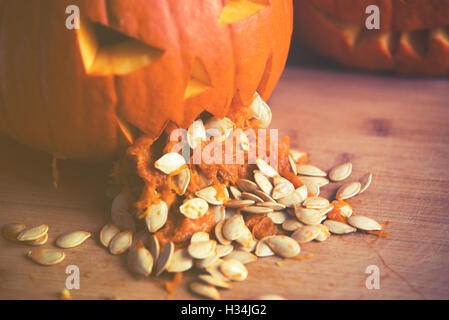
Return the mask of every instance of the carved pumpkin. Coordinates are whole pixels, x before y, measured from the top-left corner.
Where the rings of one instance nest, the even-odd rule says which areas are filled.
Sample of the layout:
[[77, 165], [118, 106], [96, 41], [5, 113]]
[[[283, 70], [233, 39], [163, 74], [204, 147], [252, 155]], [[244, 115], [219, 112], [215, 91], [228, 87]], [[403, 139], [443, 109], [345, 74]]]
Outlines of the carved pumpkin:
[[[40, 0], [30, 1], [0, 0], [0, 129], [21, 143], [53, 153], [58, 157], [88, 160], [104, 160], [115, 156], [132, 143], [140, 132], [155, 139], [171, 121], [186, 129], [197, 116], [205, 111], [222, 118], [230, 108], [251, 103], [256, 90], [266, 100], [270, 95], [283, 70], [288, 53], [292, 29], [293, 9], [291, 0], [71, 0]], [[78, 5], [81, 13], [81, 29], [69, 31], [65, 26], [67, 16], [65, 8], [70, 5]]]
[[[392, 70], [396, 72], [410, 74], [449, 75], [449, 0], [443, 0], [331, 0], [295, 0], [295, 34], [298, 39], [317, 51], [345, 65], [370, 70]], [[380, 10], [380, 30], [367, 30], [365, 26], [365, 20], [370, 15], [365, 13], [366, 8], [373, 4], [378, 6]]]

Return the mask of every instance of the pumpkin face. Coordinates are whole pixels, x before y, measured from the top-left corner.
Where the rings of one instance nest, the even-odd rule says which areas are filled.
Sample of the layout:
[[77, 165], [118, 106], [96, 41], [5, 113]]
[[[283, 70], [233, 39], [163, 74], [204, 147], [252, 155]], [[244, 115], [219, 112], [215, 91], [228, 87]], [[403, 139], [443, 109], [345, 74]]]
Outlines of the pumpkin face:
[[[439, 75], [449, 75], [449, 0], [357, 0], [295, 0], [295, 31], [296, 37], [310, 47], [325, 55], [330, 57], [345, 65], [370, 70], [390, 70], [401, 73], [412, 74]], [[380, 12], [380, 30], [366, 30], [365, 21], [369, 15], [365, 13], [365, 9], [372, 4], [379, 6]]]
[[[292, 29], [292, 0], [190, 0], [187, 5], [177, 0], [44, 0], [29, 1], [0, 0], [0, 129], [22, 143], [54, 154], [58, 157], [88, 160], [104, 160], [115, 156], [132, 143], [139, 133], [156, 139], [170, 122], [186, 129], [198, 115], [206, 111], [217, 117], [223, 117], [229, 109], [250, 103], [256, 90], [266, 100], [271, 93], [284, 67], [288, 52]], [[69, 30], [65, 27], [66, 7], [74, 4], [80, 7], [82, 27], [78, 30]]]

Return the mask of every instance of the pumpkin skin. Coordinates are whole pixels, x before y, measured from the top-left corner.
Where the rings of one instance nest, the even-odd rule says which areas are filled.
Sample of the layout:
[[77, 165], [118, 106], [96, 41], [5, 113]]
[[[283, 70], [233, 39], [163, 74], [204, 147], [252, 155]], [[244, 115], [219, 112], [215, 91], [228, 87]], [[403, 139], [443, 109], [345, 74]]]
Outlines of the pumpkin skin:
[[[438, 76], [449, 75], [449, 0], [443, 0], [342, 0], [295, 0], [295, 37], [311, 48], [347, 66], [369, 70], [386, 70], [406, 74], [433, 75]], [[365, 13], [365, 9], [372, 4], [377, 5], [380, 10], [380, 30], [366, 30], [365, 21], [369, 15]]]
[[[291, 0], [227, 0], [187, 0], [38, 0], [30, 1], [0, 0], [0, 129], [21, 143], [52, 153], [57, 157], [93, 161], [104, 161], [118, 156], [140, 133], [156, 139], [170, 122], [186, 129], [197, 116], [206, 111], [218, 117], [224, 117], [229, 110], [251, 102], [254, 92], [258, 91], [265, 101], [269, 97], [284, 68], [289, 48], [293, 26], [293, 9]], [[123, 72], [122, 65], [115, 65], [118, 55], [110, 56], [108, 42], [100, 39], [104, 30], [115, 34], [145, 51], [144, 66]], [[66, 7], [74, 4], [79, 6], [82, 19], [81, 30], [69, 30], [65, 27], [67, 18]], [[91, 28], [95, 31], [97, 48], [84, 41], [82, 32]], [[232, 6], [243, 5], [243, 14], [232, 15]], [[92, 50], [97, 50], [95, 59], [88, 60]]]

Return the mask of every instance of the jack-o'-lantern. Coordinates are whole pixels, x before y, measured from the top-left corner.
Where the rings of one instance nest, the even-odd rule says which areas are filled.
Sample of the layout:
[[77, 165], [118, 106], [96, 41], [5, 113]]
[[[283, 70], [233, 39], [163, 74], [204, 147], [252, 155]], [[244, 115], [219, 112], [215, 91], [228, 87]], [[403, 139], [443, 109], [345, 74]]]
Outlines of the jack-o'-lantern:
[[[368, 70], [389, 70], [406, 74], [441, 75], [449, 75], [449, 1], [445, 0], [332, 0], [295, 0], [295, 32], [297, 39], [324, 55], [332, 58], [345, 65]], [[380, 30], [367, 30], [366, 21], [374, 11], [366, 10], [369, 5], [375, 5], [379, 8]]]

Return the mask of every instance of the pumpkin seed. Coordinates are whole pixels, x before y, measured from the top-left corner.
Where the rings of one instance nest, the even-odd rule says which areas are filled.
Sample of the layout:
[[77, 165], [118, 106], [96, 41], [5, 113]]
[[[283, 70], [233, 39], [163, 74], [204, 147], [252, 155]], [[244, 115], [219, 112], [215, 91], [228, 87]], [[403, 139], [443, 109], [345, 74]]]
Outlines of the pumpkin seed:
[[167, 220], [168, 216], [168, 208], [166, 202], [161, 200], [159, 203], [153, 204], [149, 206], [146, 210], [145, 215], [145, 221], [148, 231], [153, 233], [157, 231], [162, 228], [165, 224]]
[[183, 272], [188, 270], [192, 268], [193, 264], [193, 260], [186, 249], [185, 248], [183, 249], [179, 249], [174, 252], [173, 256], [169, 265], [167, 268], [168, 273], [169, 272]]
[[275, 211], [272, 209], [267, 207], [257, 206], [250, 206], [242, 208], [241, 209], [242, 213], [243, 212], [255, 214], [265, 214]]
[[192, 292], [204, 297], [216, 300], [219, 300], [220, 298], [219, 292], [217, 290], [213, 285], [202, 283], [204, 282], [193, 282], [190, 284], [190, 288]]
[[256, 246], [255, 255], [258, 257], [262, 257], [271, 256], [275, 254], [271, 248], [266, 242], [272, 236], [268, 236], [258, 241], [258, 242]]
[[352, 165], [351, 161], [346, 163], [342, 164], [335, 167], [330, 170], [329, 174], [329, 178], [333, 181], [341, 181], [347, 178], [351, 175], [352, 171]]
[[296, 164], [292, 156], [289, 153], [288, 158], [289, 162], [292, 172], [293, 170], [294, 175], [297, 175], [297, 169]]
[[258, 191], [258, 187], [257, 184], [249, 180], [245, 179], [238, 179], [236, 183], [240, 190], [244, 192], [248, 192], [253, 193], [256, 191]]
[[329, 202], [327, 199], [317, 196], [319, 197], [310, 197], [304, 200], [306, 201], [303, 202], [303, 206], [307, 208], [314, 209], [321, 209], [329, 207]]
[[302, 181], [307, 188], [309, 194], [313, 196], [319, 196], [320, 192], [320, 188], [317, 184], [310, 182], [306, 181]]
[[364, 216], [359, 215], [355, 216], [356, 215], [352, 215], [352, 216], [348, 218], [348, 223], [352, 226], [358, 229], [366, 231], [378, 231], [383, 229], [381, 225], [378, 222], [371, 218]]
[[272, 196], [275, 200], [283, 198], [291, 194], [295, 191], [294, 185], [291, 182], [287, 181], [288, 182], [277, 184], [273, 189]]
[[296, 219], [289, 218], [282, 224], [282, 228], [286, 231], [294, 231], [298, 229], [304, 225]]
[[235, 208], [237, 209], [245, 207], [251, 205], [252, 205], [256, 202], [253, 200], [230, 200], [225, 203], [225, 207], [231, 208]]
[[290, 236], [299, 243], [305, 243], [309, 242], [313, 240], [319, 235], [321, 231], [320, 228], [315, 225], [305, 225], [307, 226], [303, 226], [299, 227], [296, 231], [292, 232], [294, 233]]
[[132, 243], [132, 232], [130, 231], [123, 231], [114, 236], [111, 240], [109, 245], [109, 249], [110, 253], [114, 255], [118, 255], [123, 253], [127, 250], [128, 250]]
[[314, 239], [317, 241], [321, 241], [320, 242], [324, 241], [331, 236], [330, 235], [328, 228], [325, 225], [321, 224], [320, 224], [316, 226], [318, 228], [319, 232], [318, 236]]
[[361, 186], [360, 182], [353, 182], [342, 185], [337, 191], [336, 196], [337, 200], [344, 200], [352, 197], [358, 194], [361, 188]]
[[35, 240], [27, 241], [26, 242], [27, 245], [36, 246], [41, 246], [46, 244], [48, 240], [48, 232], [41, 237]]
[[235, 249], [238, 250], [249, 252], [249, 253], [255, 251], [256, 246], [258, 241], [253, 238], [249, 241], [248, 241], [246, 245], [243, 245], [238, 243], [236, 244]]
[[285, 205], [287, 207], [292, 207], [295, 205], [299, 205], [303, 203], [303, 202], [307, 197], [307, 187], [304, 185], [295, 190], [294, 192], [287, 196], [279, 199], [277, 201], [281, 204]]
[[48, 226], [44, 224], [31, 228], [26, 229], [22, 231], [18, 234], [17, 239], [19, 241], [30, 241], [38, 239], [48, 232]]
[[258, 93], [256, 92], [254, 95], [254, 99], [250, 107], [251, 110], [255, 119], [259, 120], [260, 122], [261, 127], [266, 128], [268, 128], [271, 122], [272, 118], [272, 114], [271, 110], [268, 105], [264, 102]]
[[186, 167], [178, 174], [171, 177], [174, 186], [175, 192], [179, 195], [184, 195], [190, 182], [191, 175], [190, 173], [190, 169]]
[[226, 219], [222, 229], [222, 233], [225, 239], [230, 240], [235, 240], [242, 236], [245, 231], [247, 227], [246, 226], [243, 218], [241, 214], [237, 214], [227, 220]]
[[351, 233], [356, 231], [356, 228], [354, 228], [344, 223], [337, 221], [330, 220], [326, 220], [325, 222], [324, 220], [324, 224], [328, 229], [331, 233], [338, 234], [346, 234]]
[[235, 200], [241, 200], [241, 193], [236, 187], [232, 186], [230, 186], [230, 191]]
[[235, 240], [235, 241], [248, 251], [252, 251], [256, 244], [253, 238], [253, 235], [246, 225], [244, 231], [241, 236], [236, 239]]
[[128, 251], [127, 259], [127, 263], [130, 270], [135, 273], [146, 277], [150, 275], [152, 270], [154, 261], [153, 257], [149, 251], [145, 247], [142, 241], [140, 240], [133, 244]]
[[272, 166], [268, 164], [265, 160], [259, 158], [257, 159], [256, 160], [256, 164], [261, 173], [271, 178], [272, 178], [277, 175], [279, 175], [279, 174]]
[[215, 226], [215, 230], [214, 228], [216, 239], [217, 237], [218, 242], [222, 244], [223, 245], [228, 245], [232, 242], [229, 240], [225, 239], [222, 233], [222, 229], [225, 222], [226, 221], [219, 221]]
[[298, 174], [308, 176], [321, 177], [325, 177], [327, 176], [326, 172], [315, 166], [311, 165], [301, 164], [303, 165], [297, 165], [297, 170]]
[[219, 143], [225, 141], [229, 136], [233, 130], [235, 125], [234, 124], [229, 118], [225, 117], [223, 119], [219, 119], [214, 117], [208, 120], [205, 124], [205, 128], [208, 135], [214, 137], [213, 139], [214, 141]]
[[268, 213], [268, 218], [269, 216], [272, 220], [274, 224], [282, 224], [287, 220], [288, 216], [289, 215], [285, 212], [281, 211], [273, 211], [275, 212]]
[[187, 140], [189, 145], [193, 150], [200, 146], [202, 142], [207, 140], [206, 131], [202, 119], [197, 119], [199, 120], [195, 120], [189, 128], [187, 132]]
[[253, 192], [253, 193], [260, 198], [265, 202], [277, 202], [271, 196], [262, 191], [258, 190], [257, 190]]
[[182, 166], [186, 165], [186, 161], [184, 157], [178, 153], [171, 152], [171, 153], [164, 154], [163, 156], [154, 163], [155, 168], [159, 170], [168, 175], [179, 170]]
[[274, 202], [269, 201], [271, 202], [260, 202], [255, 205], [258, 206], [269, 208], [274, 210], [277, 211], [285, 209], [287, 207], [283, 204]]
[[373, 174], [372, 173], [368, 173], [366, 174], [360, 178], [359, 182], [361, 183], [361, 188], [359, 192], [359, 194], [363, 192], [370, 186], [373, 176]]
[[217, 244], [215, 240], [209, 240], [207, 241], [203, 241], [190, 243], [190, 244], [187, 249], [190, 256], [196, 259], [205, 259], [214, 254], [216, 247]]
[[223, 200], [227, 201], [229, 199], [229, 195], [226, 187], [222, 185], [221, 187], [222, 187], [225, 193], [224, 195], [224, 199], [217, 199], [217, 197], [218, 193], [216, 188], [212, 186], [201, 190], [196, 192], [195, 194], [196, 196], [205, 200], [210, 204], [215, 205], [221, 205], [223, 204]]
[[13, 241], [17, 241], [17, 237], [22, 231], [26, 229], [26, 225], [25, 225], [21, 223], [11, 223], [4, 225], [2, 228], [2, 235], [8, 240]]
[[158, 276], [164, 272], [168, 267], [170, 264], [173, 257], [174, 251], [175, 246], [174, 246], [173, 242], [169, 242], [164, 246], [160, 252], [158, 259], [157, 259], [155, 272], [156, 276]]
[[209, 234], [205, 232], [197, 232], [193, 234], [190, 240], [190, 243], [202, 241], [206, 241], [210, 240]]
[[347, 218], [351, 216], [353, 211], [351, 205], [348, 203], [342, 200], [335, 200], [330, 204], [332, 204], [334, 208], [332, 209], [334, 210], [339, 214], [342, 216]]
[[220, 258], [224, 257], [228, 255], [232, 252], [234, 248], [231, 244], [226, 245], [218, 244], [216, 250], [217, 250], [217, 254], [218, 258]]
[[226, 217], [226, 210], [224, 206], [211, 206], [211, 210], [214, 212], [215, 216], [215, 222], [217, 223], [225, 219]]
[[57, 264], [63, 261], [65, 257], [65, 253], [63, 251], [55, 249], [39, 249], [41, 250], [30, 251], [27, 253], [28, 257], [37, 263], [43, 265], [48, 266]]
[[238, 133], [237, 139], [238, 145], [239, 146], [241, 150], [249, 152], [250, 148], [250, 144], [248, 136], [242, 131], [240, 130]]
[[240, 261], [243, 264], [245, 264], [253, 262], [257, 260], [258, 260], [257, 256], [249, 252], [242, 250], [234, 250], [226, 256], [225, 255], [224, 260], [226, 260], [231, 259]]
[[226, 278], [227, 278], [233, 281], [242, 281], [246, 279], [248, 275], [248, 272], [246, 268], [240, 261], [233, 259], [227, 259], [222, 262], [220, 266], [220, 270]]
[[300, 252], [300, 247], [297, 241], [287, 236], [280, 235], [269, 237], [266, 241], [269, 246], [272, 250], [274, 252], [284, 258], [289, 258], [297, 256]]
[[83, 231], [74, 231], [76, 232], [71, 232], [64, 234], [57, 238], [56, 243], [58, 247], [67, 249], [68, 248], [72, 248], [76, 247], [80, 245], [91, 236], [91, 233]]
[[198, 276], [198, 278], [207, 284], [210, 285], [221, 288], [225, 289], [229, 289], [232, 287], [231, 284], [223, 280], [224, 279], [217, 278], [213, 276], [205, 274], [202, 274]]
[[271, 194], [273, 189], [273, 186], [268, 178], [263, 174], [256, 170], [254, 172], [254, 179], [256, 183], [262, 191], [268, 194]]
[[216, 248], [212, 255], [204, 259], [197, 259], [195, 262], [195, 266], [200, 269], [204, 269], [213, 264], [219, 259], [217, 252]]
[[152, 235], [148, 238], [148, 242], [149, 250], [153, 257], [153, 260], [156, 261], [158, 260], [160, 252], [160, 245], [158, 240], [156, 236]]
[[257, 203], [258, 202], [263, 202], [263, 199], [258, 196], [251, 193], [246, 192], [242, 192], [241, 197], [244, 200], [252, 200]]
[[302, 183], [306, 184], [304, 185], [314, 184], [321, 188], [322, 187], [329, 184], [329, 180], [323, 177], [302, 176], [299, 175], [298, 177]]
[[321, 214], [319, 210], [305, 208], [303, 207], [298, 207], [300, 208], [296, 208], [295, 212], [296, 216], [299, 220], [305, 224], [310, 225], [316, 225], [321, 223], [326, 217]]
[[207, 213], [208, 209], [208, 204], [204, 199], [198, 198], [194, 198], [183, 202], [179, 209], [182, 214], [187, 217], [191, 219], [198, 219], [205, 215]]
[[105, 247], [109, 247], [110, 242], [114, 236], [118, 234], [120, 231], [119, 227], [114, 224], [110, 222], [104, 226], [103, 227], [100, 232], [100, 240], [101, 244]]

